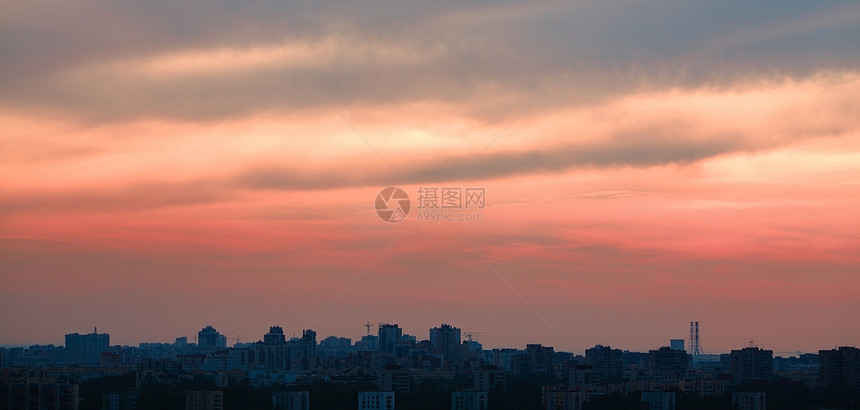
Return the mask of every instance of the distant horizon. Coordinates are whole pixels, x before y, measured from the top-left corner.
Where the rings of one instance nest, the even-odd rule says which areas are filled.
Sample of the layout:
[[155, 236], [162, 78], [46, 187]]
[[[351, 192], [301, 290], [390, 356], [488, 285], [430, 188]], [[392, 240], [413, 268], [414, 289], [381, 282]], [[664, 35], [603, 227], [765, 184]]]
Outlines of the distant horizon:
[[[624, 351], [639, 352], [646, 352], [669, 346], [670, 339], [682, 339], [680, 338], [668, 338], [663, 345], [646, 348], [630, 348], [620, 345], [597, 343], [577, 349], [567, 349], [537, 341], [516, 346], [502, 345], [488, 345], [480, 339], [474, 337], [473, 340], [481, 344], [484, 350], [490, 350], [498, 348], [505, 348], [524, 349], [527, 344], [539, 344], [552, 347], [558, 352], [566, 352], [581, 355], [588, 349], [597, 345], [607, 346]], [[174, 344], [177, 338], [186, 337], [189, 344], [194, 344], [194, 337], [196, 331], [189, 335], [183, 335], [177, 336], [171, 340], [142, 340], [135, 343], [124, 342], [116, 344], [114, 335], [107, 331], [98, 330], [100, 334], [108, 333], [111, 337], [110, 346], [129, 346], [134, 347], [144, 343], [167, 344]], [[824, 346], [811, 350], [779, 350], [756, 343], [755, 346], [765, 350], [772, 350], [775, 357], [790, 357], [784, 354], [796, 355], [798, 351], [804, 353], [813, 353], [817, 354], [819, 350], [829, 350], [847, 346], [857, 347], [856, 344], [839, 344], [832, 346]], [[21, 347], [27, 347], [37, 345], [45, 345], [64, 346], [65, 340], [58, 342], [40, 343], [6, 344], [0, 343], [0, 348]], [[337, 334], [320, 334], [317, 330], [317, 343], [329, 336], [349, 338], [353, 345], [367, 333], [354, 337]], [[742, 345], [719, 351], [705, 351], [700, 354], [704, 356], [724, 354], [750, 346]], [[263, 336], [267, 329], [254, 340], [242, 338], [240, 343], [255, 343], [263, 340]], [[411, 332], [401, 326], [404, 335], [415, 336], [418, 341], [429, 339]], [[285, 329], [285, 335], [288, 340], [292, 338], [301, 336], [301, 330], [294, 335]], [[685, 344], [685, 351], [690, 352], [689, 339], [683, 339]], [[229, 338], [226, 347], [232, 347], [237, 343], [229, 341], [236, 338]], [[92, 331], [83, 332], [79, 331], [67, 333], [92, 334]], [[463, 329], [461, 329], [461, 341], [467, 341], [466, 337], [462, 335]], [[377, 336], [377, 332], [371, 332], [370, 336]], [[222, 331], [215, 327], [221, 335], [225, 335]], [[456, 327], [455, 323], [443, 322]]]

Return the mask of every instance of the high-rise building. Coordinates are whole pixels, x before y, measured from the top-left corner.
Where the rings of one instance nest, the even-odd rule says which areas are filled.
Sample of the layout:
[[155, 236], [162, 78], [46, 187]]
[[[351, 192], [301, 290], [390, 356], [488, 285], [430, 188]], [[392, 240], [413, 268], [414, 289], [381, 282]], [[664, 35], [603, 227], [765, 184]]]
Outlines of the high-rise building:
[[670, 339], [670, 348], [674, 350], [680, 350], [685, 351], [685, 340], [683, 339]]
[[394, 354], [395, 347], [402, 341], [402, 329], [396, 324], [383, 324], [381, 323], [378, 328], [378, 350], [391, 354]]
[[248, 366], [262, 367], [270, 371], [297, 371], [314, 369], [317, 365], [316, 346], [316, 332], [312, 330], [303, 330], [302, 337], [285, 340], [283, 329], [278, 326], [271, 326], [269, 331], [264, 337], [264, 341], [254, 343], [249, 349]]
[[519, 352], [517, 349], [509, 348], [500, 349], [496, 348], [492, 350], [492, 364], [499, 367], [511, 372], [513, 371], [513, 357], [519, 354]]
[[263, 343], [269, 345], [277, 345], [286, 343], [286, 339], [283, 330], [280, 326], [271, 326], [268, 333], [264, 335]]
[[410, 391], [411, 383], [410, 373], [408, 369], [404, 369], [400, 366], [396, 365], [391, 365], [377, 372], [377, 384], [379, 388], [385, 391], [395, 391], [408, 392]]
[[451, 407], [452, 410], [487, 410], [488, 393], [484, 391], [457, 391], [452, 392]]
[[585, 390], [576, 389], [555, 385], [544, 385], [542, 388], [542, 399], [546, 410], [583, 410], [588, 398], [588, 392]]
[[318, 346], [320, 358], [330, 358], [345, 359], [350, 351], [352, 350], [352, 342], [350, 338], [346, 338], [333, 336], [329, 336], [321, 340]]
[[568, 384], [575, 387], [592, 386], [600, 384], [600, 376], [597, 370], [595, 370], [592, 366], [586, 365], [577, 365], [569, 370]]
[[317, 345], [316, 339], [317, 335], [316, 331], [309, 329], [302, 329], [302, 337], [297, 342], [295, 346], [292, 350], [291, 359], [291, 364], [293, 369], [306, 370], [315, 368], [317, 364], [317, 355], [316, 351]]
[[223, 410], [223, 391], [215, 390], [203, 390], [199, 391], [186, 391], [186, 401], [185, 410]]
[[642, 392], [640, 401], [642, 410], [675, 410], [675, 392]]
[[681, 391], [701, 397], [714, 396], [722, 395], [725, 391], [726, 387], [726, 381], [721, 379], [701, 378], [688, 378], [678, 382], [678, 386]]
[[309, 410], [309, 391], [275, 391], [272, 395], [273, 409], [278, 410]]
[[25, 381], [4, 385], [0, 383], [0, 409], [79, 410], [79, 385], [62, 383], [45, 383], [38, 381], [23, 380]]
[[621, 379], [623, 367], [623, 357], [621, 349], [613, 349], [609, 346], [596, 345], [595, 347], [586, 350], [586, 364], [592, 367], [598, 374], [600, 383], [609, 383], [615, 380]]
[[302, 331], [302, 335], [301, 340], [306, 343], [314, 347], [313, 351], [315, 351], [316, 343], [316, 338], [317, 334], [316, 331], [309, 329], [303, 329]]
[[118, 389], [114, 388], [105, 390], [102, 394], [102, 410], [133, 410], [137, 408], [137, 404], [139, 397], [139, 390], [135, 389]]
[[207, 326], [198, 332], [198, 345], [200, 348], [209, 349], [226, 348], [226, 337], [222, 335], [212, 326]]
[[393, 391], [360, 391], [358, 394], [358, 410], [395, 410], [395, 395]]
[[748, 347], [743, 349], [731, 351], [731, 370], [734, 383], [743, 383], [751, 381], [762, 381], [771, 380], [773, 376], [773, 352], [755, 347]]
[[525, 375], [538, 373], [543, 374], [552, 374], [553, 368], [554, 348], [537, 344], [528, 344], [523, 352], [513, 357], [512, 366], [517, 374]]
[[830, 387], [847, 387], [860, 392], [860, 348], [843, 346], [832, 350], [819, 350], [819, 380], [822, 385]]
[[430, 329], [430, 343], [432, 352], [442, 354], [444, 362], [458, 362], [463, 360], [463, 348], [461, 344], [461, 329], [443, 323], [440, 327]]
[[505, 370], [497, 366], [483, 366], [481, 369], [474, 372], [474, 390], [479, 391], [488, 392], [493, 390], [500, 391], [505, 391], [507, 387], [507, 375]]
[[679, 350], [668, 347], [661, 347], [661, 349], [649, 351], [648, 358], [648, 366], [652, 373], [657, 374], [665, 374], [669, 373], [683, 376], [686, 372], [689, 366], [690, 358], [684, 349]]
[[766, 410], [767, 406], [766, 403], [766, 393], [762, 392], [734, 392], [732, 395], [732, 409], [737, 410]]
[[378, 336], [374, 335], [365, 335], [360, 338], [355, 344], [355, 348], [360, 351], [373, 351], [377, 350], [378, 346]]
[[283, 330], [280, 326], [270, 326], [269, 331], [263, 337], [262, 343], [258, 342], [251, 347], [252, 354], [250, 360], [250, 364], [262, 367], [269, 371], [282, 371], [288, 369], [289, 352], [286, 346], [287, 342]]
[[67, 361], [72, 364], [79, 365], [99, 365], [101, 354], [107, 351], [109, 346], [109, 334], [106, 333], [100, 334], [95, 329], [93, 333], [81, 335], [77, 333], [65, 335], [65, 349]]

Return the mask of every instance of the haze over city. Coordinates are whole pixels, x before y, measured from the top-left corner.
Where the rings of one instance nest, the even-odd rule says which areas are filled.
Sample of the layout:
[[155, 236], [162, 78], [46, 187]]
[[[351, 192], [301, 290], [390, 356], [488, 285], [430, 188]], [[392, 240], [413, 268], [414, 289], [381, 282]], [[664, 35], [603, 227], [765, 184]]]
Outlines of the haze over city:
[[[690, 320], [702, 323], [702, 349], [713, 354], [743, 347], [751, 339], [774, 352], [816, 351], [860, 342], [860, 73], [860, 6], [845, 2], [589, 2], [328, 2], [224, 2], [47, 1], [6, 3], [0, 6], [0, 314], [0, 345], [62, 344], [65, 333], [108, 332], [114, 345], [173, 341], [208, 326], [253, 342], [275, 324], [300, 337], [302, 329], [359, 339], [367, 321], [394, 323], [420, 338], [443, 321], [480, 334], [485, 349], [538, 343], [578, 354], [598, 343], [638, 351], [660, 348], [670, 338], [687, 339]], [[481, 189], [482, 206], [450, 208], [470, 220], [418, 220], [445, 211], [421, 201], [435, 188]], [[410, 210], [402, 221], [380, 219], [376, 197], [385, 187], [399, 187], [409, 196]]]

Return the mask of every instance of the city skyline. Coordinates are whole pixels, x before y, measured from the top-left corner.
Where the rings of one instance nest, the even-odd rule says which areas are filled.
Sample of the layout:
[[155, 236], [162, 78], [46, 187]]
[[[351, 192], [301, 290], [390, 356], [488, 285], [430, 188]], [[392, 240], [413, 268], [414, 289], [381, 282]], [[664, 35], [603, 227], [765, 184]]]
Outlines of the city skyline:
[[97, 327], [119, 344], [172, 340], [207, 325], [249, 339], [275, 323], [290, 333], [312, 328], [320, 335], [361, 336], [366, 321], [398, 323], [408, 331], [448, 323], [482, 335], [488, 346], [522, 346], [533, 342], [577, 352], [599, 343], [643, 352], [688, 337], [688, 322], [699, 321], [704, 352], [726, 352], [752, 339], [776, 352], [807, 351], [858, 344], [860, 335], [860, 197], [860, 4], [834, 1], [697, 4], [681, 0], [517, 3], [501, 0], [377, 3], [365, 2], [226, 0], [192, 6], [163, 2], [47, 0], [4, 4], [0, 17], [0, 308], [0, 345], [57, 344], [63, 335]]
[[[457, 327], [456, 323], [448, 322], [440, 322], [433, 326], [418, 332], [411, 332], [399, 324], [382, 322], [374, 323], [367, 322], [361, 326], [366, 329], [363, 334], [356, 336], [341, 334], [321, 334], [313, 329], [296, 329], [292, 332], [278, 324], [272, 324], [265, 330], [269, 333], [259, 333], [259, 337], [243, 337], [235, 331], [224, 332], [211, 325], [207, 325], [187, 335], [180, 335], [170, 340], [141, 340], [130, 343], [110, 343], [110, 346], [135, 346], [149, 344], [167, 344], [184, 343], [199, 344], [198, 335], [208, 331], [210, 337], [222, 338], [224, 347], [244, 346], [255, 343], [266, 342], [266, 337], [273, 329], [283, 335], [286, 340], [300, 340], [304, 331], [311, 330], [320, 342], [328, 337], [349, 339], [356, 347], [362, 344], [365, 336], [370, 336], [375, 343], [383, 343], [377, 336], [390, 333], [381, 331], [380, 327], [388, 329], [395, 329], [400, 336], [388, 342], [398, 344], [407, 340], [407, 335], [418, 341], [433, 341], [432, 333], [440, 327], [450, 326], [456, 331], [460, 342], [474, 341], [480, 344], [484, 350], [491, 349], [513, 349], [532, 344], [542, 345], [539, 341], [533, 341], [517, 346], [487, 344], [487, 339], [483, 332], [474, 332]], [[724, 351], [709, 351], [699, 350], [697, 354], [695, 344], [700, 340], [695, 340], [692, 331], [693, 324], [698, 322], [690, 322], [691, 333], [688, 338], [667, 338], [663, 343], [642, 349], [636, 349], [621, 345], [610, 345], [623, 351], [638, 352], [667, 348], [676, 349], [675, 342], [679, 341], [683, 351], [692, 356], [700, 355], [704, 356], [724, 354], [733, 350], [752, 347], [766, 349], [770, 347], [759, 344], [755, 339], [749, 339]], [[807, 351], [799, 350], [788, 350], [780, 351], [769, 348], [775, 356], [788, 357], [802, 353], [810, 353], [846, 345], [833, 345]], [[23, 344], [7, 345], [0, 344], [0, 348], [42, 346], [50, 345], [63, 346], [68, 343], [27, 343]], [[610, 346], [609, 344], [597, 343], [578, 349], [557, 349], [555, 350], [581, 355], [587, 350], [596, 346]], [[95, 326], [91, 332], [77, 332], [65, 334], [66, 342], [71, 335], [111, 335], [106, 331], [100, 331]], [[391, 347], [384, 349], [380, 346], [379, 349], [391, 352]], [[217, 343], [211, 341], [207, 344]]]

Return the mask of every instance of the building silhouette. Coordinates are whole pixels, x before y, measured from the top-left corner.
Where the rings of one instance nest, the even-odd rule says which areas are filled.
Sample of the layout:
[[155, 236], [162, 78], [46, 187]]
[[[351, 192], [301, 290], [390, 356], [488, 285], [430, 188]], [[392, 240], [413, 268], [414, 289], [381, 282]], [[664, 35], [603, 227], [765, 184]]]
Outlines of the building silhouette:
[[263, 343], [269, 345], [278, 345], [286, 343], [286, 338], [282, 328], [279, 326], [271, 326], [268, 333], [264, 334]]
[[621, 349], [613, 349], [609, 346], [596, 345], [595, 347], [586, 350], [586, 358], [585, 363], [593, 368], [597, 372], [600, 383], [608, 383], [614, 380], [618, 380], [622, 377], [623, 363], [623, 357]]
[[395, 410], [395, 394], [391, 391], [360, 391], [358, 394], [358, 410]]
[[402, 340], [402, 329], [396, 324], [380, 324], [378, 328], [378, 350], [391, 354], [394, 354], [395, 348]]
[[588, 395], [587, 391], [576, 389], [572, 389], [565, 386], [551, 385], [544, 385], [542, 388], [542, 399], [546, 410], [583, 410], [588, 400]]
[[675, 410], [675, 392], [642, 392], [640, 400], [642, 410]]
[[109, 334], [105, 333], [99, 334], [95, 328], [93, 333], [83, 334], [74, 333], [65, 335], [66, 358], [69, 363], [76, 365], [98, 365], [100, 362], [101, 354], [107, 351], [109, 347]]
[[655, 374], [674, 374], [680, 377], [684, 375], [689, 368], [690, 360], [690, 356], [683, 349], [679, 350], [668, 347], [662, 347], [657, 350], [650, 350], [648, 354], [648, 368]]
[[139, 390], [135, 389], [120, 389], [114, 388], [106, 390], [102, 394], [102, 410], [136, 410], [139, 397]]
[[822, 385], [829, 387], [846, 387], [854, 390], [860, 392], [860, 349], [853, 347], [848, 347], [844, 346], [837, 349], [819, 351], [819, 380]]
[[13, 383], [0, 385], [0, 409], [20, 409], [59, 410], [79, 410], [79, 388], [78, 384], [58, 383], [41, 380], [24, 380]]
[[767, 406], [766, 393], [762, 392], [734, 392], [732, 395], [732, 410], [766, 410]]
[[488, 410], [488, 393], [484, 391], [456, 391], [451, 393], [451, 410]]
[[581, 387], [586, 386], [591, 386], [600, 384], [600, 376], [597, 370], [595, 370], [591, 365], [578, 364], [569, 369], [568, 376], [568, 384], [571, 386]]
[[[430, 339], [409, 338], [397, 324], [380, 324], [378, 333], [364, 337], [373, 344], [373, 349], [364, 348], [369, 344], [332, 336], [324, 339], [317, 354], [316, 331], [305, 329], [299, 337], [288, 337], [282, 326], [270, 326], [257, 342], [237, 343], [230, 348], [212, 348], [223, 343], [224, 336], [208, 325], [198, 336], [207, 349], [177, 337], [176, 343], [141, 343], [137, 346], [109, 346], [108, 334], [66, 334], [68, 346], [39, 345], [0, 348], [0, 409], [76, 409], [79, 402], [76, 381], [126, 374], [93, 390], [93, 385], [86, 385], [85, 406], [113, 410], [137, 408], [140, 397], [150, 401], [149, 385], [168, 384], [179, 408], [184, 394], [187, 409], [222, 409], [226, 399], [240, 403], [246, 386], [265, 389], [253, 393], [267, 408], [269, 393], [273, 409], [309, 409], [310, 394], [334, 393], [314, 406], [343, 408], [359, 404], [359, 409], [394, 409], [396, 394], [407, 400], [431, 395], [448, 406], [446, 394], [451, 396], [451, 409], [486, 409], [500, 398], [521, 396], [535, 403], [539, 393], [547, 410], [584, 410], [589, 402], [598, 406], [614, 403], [606, 395], [622, 395], [626, 407], [650, 409], [674, 409], [676, 397], [685, 406], [694, 395], [709, 403], [735, 409], [765, 410], [768, 401], [763, 393], [742, 393], [767, 388], [773, 405], [798, 392], [797, 399], [809, 402], [811, 408], [825, 404], [820, 393], [834, 397], [856, 394], [842, 388], [858, 389], [860, 349], [845, 346], [812, 354], [773, 358], [773, 352], [752, 345], [720, 356], [720, 362], [699, 360], [693, 368], [690, 355], [677, 344], [642, 353], [598, 345], [586, 350], [584, 356], [530, 343], [523, 349], [507, 348], [485, 349], [460, 340], [460, 329], [446, 324], [430, 329]], [[304, 386], [310, 391], [277, 391]], [[67, 357], [84, 364], [70, 367]], [[431, 381], [431, 390], [423, 388], [425, 381]], [[760, 383], [775, 379], [779, 375], [779, 383]], [[818, 386], [838, 388], [818, 391]], [[318, 390], [320, 380], [328, 384]]]
[[489, 365], [487, 366], [482, 366], [481, 369], [474, 372], [473, 377], [474, 390], [486, 392], [493, 391], [505, 391], [507, 388], [507, 375], [505, 370], [496, 366]]
[[226, 348], [226, 337], [222, 335], [212, 326], [207, 326], [198, 332], [198, 347], [205, 349], [211, 349]]
[[271, 326], [262, 341], [258, 341], [243, 349], [246, 353], [240, 356], [240, 363], [250, 368], [263, 369], [267, 371], [294, 371], [309, 370], [315, 368], [317, 364], [316, 349], [316, 332], [312, 330], [303, 330], [302, 338], [293, 338], [286, 340], [283, 329], [279, 326]]
[[744, 383], [752, 381], [764, 381], [771, 380], [773, 376], [773, 352], [755, 347], [748, 347], [743, 349], [731, 351], [731, 372], [734, 383]]
[[390, 365], [377, 372], [377, 384], [379, 388], [385, 391], [390, 391], [409, 392], [411, 387], [411, 379], [409, 369], [404, 369], [398, 365]]
[[521, 375], [538, 374], [551, 374], [553, 369], [554, 348], [537, 344], [527, 344], [526, 349], [521, 353], [513, 357], [512, 363], [512, 367], [516, 373]]
[[223, 403], [223, 392], [219, 390], [202, 390], [198, 391], [186, 391], [186, 401], [185, 410], [221, 410], [224, 408]]
[[309, 391], [276, 391], [272, 393], [273, 410], [309, 410]]
[[431, 328], [429, 333], [430, 339], [430, 345], [433, 353], [441, 354], [445, 362], [450, 363], [457, 363], [463, 360], [463, 348], [461, 344], [461, 329], [443, 323], [440, 327]]

